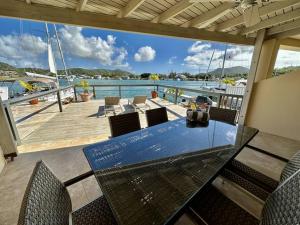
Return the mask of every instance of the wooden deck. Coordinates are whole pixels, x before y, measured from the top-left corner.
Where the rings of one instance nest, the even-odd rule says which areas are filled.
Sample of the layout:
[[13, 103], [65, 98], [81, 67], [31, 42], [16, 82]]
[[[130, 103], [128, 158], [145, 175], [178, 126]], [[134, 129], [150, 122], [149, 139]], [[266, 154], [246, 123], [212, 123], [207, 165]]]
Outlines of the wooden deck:
[[[93, 143], [108, 139], [110, 132], [108, 118], [103, 115], [104, 100], [94, 100], [87, 102], [72, 103], [64, 106], [64, 111], [60, 113], [56, 104], [35, 115], [17, 124], [22, 143], [18, 148], [20, 153], [53, 149], [75, 146], [79, 146]], [[168, 116], [171, 121], [185, 115], [186, 109], [180, 106], [165, 100], [158, 98], [154, 100], [148, 100], [148, 103], [153, 109], [161, 106], [166, 106], [168, 110]], [[32, 112], [40, 109], [46, 106], [46, 103], [42, 103], [36, 106], [24, 105], [14, 107], [13, 112], [16, 120], [17, 120]], [[133, 111], [133, 107], [128, 104], [128, 99], [122, 99], [121, 102], [125, 113]], [[139, 112], [142, 128], [147, 126], [144, 112]]]

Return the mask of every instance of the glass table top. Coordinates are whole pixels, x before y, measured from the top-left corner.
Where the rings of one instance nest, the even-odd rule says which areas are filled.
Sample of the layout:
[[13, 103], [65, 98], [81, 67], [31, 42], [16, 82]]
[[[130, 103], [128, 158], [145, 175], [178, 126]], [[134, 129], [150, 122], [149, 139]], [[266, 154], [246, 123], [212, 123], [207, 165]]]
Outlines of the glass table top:
[[108, 201], [117, 220], [120, 225], [164, 225], [199, 191], [216, 176], [222, 167], [240, 151], [246, 145], [258, 131], [255, 129], [243, 126], [236, 126], [212, 120], [205, 126], [191, 127], [183, 118], [117, 137], [110, 140], [84, 147], [84, 152], [94, 172], [101, 189]]

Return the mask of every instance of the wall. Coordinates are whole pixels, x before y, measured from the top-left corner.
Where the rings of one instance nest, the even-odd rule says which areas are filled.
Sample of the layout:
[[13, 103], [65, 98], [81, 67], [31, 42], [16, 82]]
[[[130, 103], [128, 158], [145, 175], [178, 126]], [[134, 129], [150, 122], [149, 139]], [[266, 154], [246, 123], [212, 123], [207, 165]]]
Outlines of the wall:
[[257, 128], [261, 131], [297, 140], [300, 140], [300, 71], [294, 71], [294, 72], [276, 77], [262, 80], [255, 83], [247, 114], [246, 125]]
[[0, 174], [3, 169], [5, 165], [5, 161], [1, 147], [0, 148]]

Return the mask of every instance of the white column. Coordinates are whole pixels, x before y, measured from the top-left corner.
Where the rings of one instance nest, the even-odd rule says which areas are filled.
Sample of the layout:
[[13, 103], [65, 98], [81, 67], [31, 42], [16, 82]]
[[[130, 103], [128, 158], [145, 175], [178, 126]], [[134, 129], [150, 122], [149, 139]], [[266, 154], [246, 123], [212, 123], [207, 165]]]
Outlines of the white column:
[[0, 148], [0, 173], [1, 173], [6, 163], [5, 159], [4, 158], [3, 152], [1, 148], [1, 145]]
[[266, 33], [266, 30], [259, 30], [256, 39], [255, 46], [252, 58], [251, 65], [248, 77], [246, 89], [245, 94], [243, 99], [243, 103], [241, 109], [239, 119], [239, 124], [244, 125], [248, 108], [248, 106], [251, 96], [253, 85], [254, 84], [258, 66], [265, 37]]

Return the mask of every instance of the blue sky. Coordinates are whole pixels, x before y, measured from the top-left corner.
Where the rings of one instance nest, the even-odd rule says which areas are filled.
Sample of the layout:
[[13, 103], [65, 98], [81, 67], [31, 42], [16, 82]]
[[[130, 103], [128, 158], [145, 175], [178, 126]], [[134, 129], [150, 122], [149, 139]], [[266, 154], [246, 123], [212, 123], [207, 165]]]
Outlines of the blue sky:
[[[196, 73], [200, 71], [205, 72], [208, 67], [210, 57], [214, 54], [211, 70], [221, 67], [225, 48], [227, 48], [227, 59], [224, 67], [239, 66], [249, 67], [252, 53], [252, 47], [227, 45], [220, 43], [207, 42], [184, 39], [164, 37], [106, 30], [57, 25], [67, 67], [121, 69], [130, 71], [139, 74], [144, 72], [159, 73], [168, 73], [171, 71]], [[0, 18], [1, 29], [0, 32], [0, 61], [6, 62], [18, 67], [39, 67], [48, 68], [47, 61], [47, 41], [44, 23], [12, 19]], [[52, 42], [52, 47], [54, 51], [57, 67], [62, 68], [61, 60], [57, 50], [57, 44], [54, 37], [54, 32], [53, 25], [49, 24], [49, 28]]]

